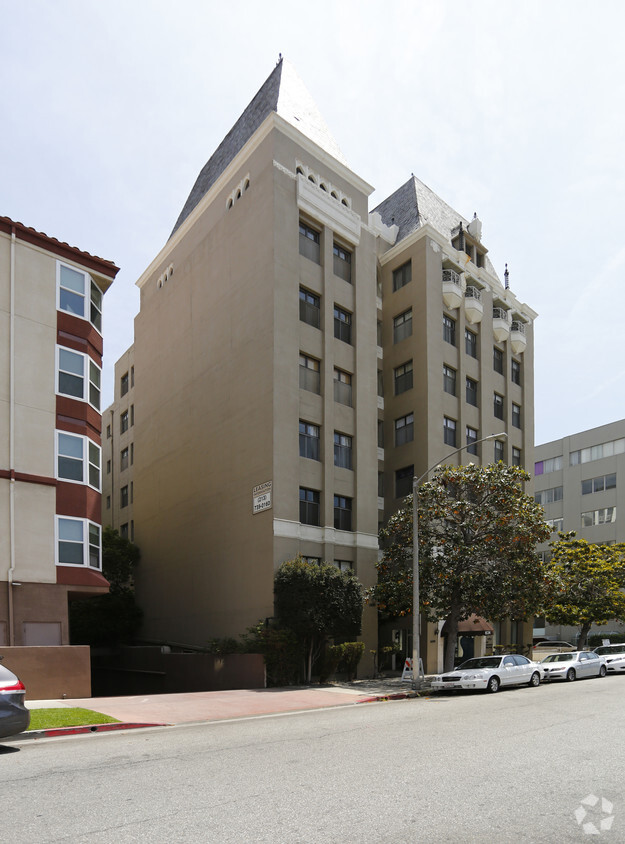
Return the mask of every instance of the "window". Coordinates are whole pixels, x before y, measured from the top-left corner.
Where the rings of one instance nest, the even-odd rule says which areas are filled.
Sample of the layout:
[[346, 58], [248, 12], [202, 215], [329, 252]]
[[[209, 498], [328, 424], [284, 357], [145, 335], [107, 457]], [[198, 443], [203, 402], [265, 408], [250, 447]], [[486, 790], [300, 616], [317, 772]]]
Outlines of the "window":
[[134, 426], [135, 419], [134, 416], [134, 404], [130, 406], [130, 427]]
[[134, 461], [134, 443], [130, 443], [130, 465], [133, 465]]
[[300, 513], [300, 522], [303, 524], [316, 525], [320, 525], [320, 493], [315, 490], [299, 487]]
[[123, 471], [127, 469], [129, 465], [129, 449], [130, 448], [126, 447], [120, 451], [120, 471]]
[[512, 404], [512, 424], [514, 427], [521, 428], [521, 407], [513, 402]]
[[501, 441], [495, 440], [494, 445], [494, 460], [496, 463], [504, 460], [504, 443]]
[[498, 373], [503, 374], [504, 370], [504, 360], [503, 351], [496, 347], [493, 347], [493, 365], [494, 371]]
[[335, 367], [334, 372], [334, 400], [337, 402], [352, 407], [352, 375]]
[[444, 417], [444, 440], [445, 444], [450, 445], [454, 447], [456, 446], [456, 421], [448, 417]]
[[581, 515], [582, 527], [588, 527], [616, 522], [616, 507], [608, 507], [592, 511], [582, 513]]
[[333, 270], [335, 275], [350, 283], [351, 283], [351, 262], [352, 256], [350, 252], [337, 244], [338, 243], [333, 243]]
[[320, 262], [320, 237], [319, 233], [306, 224], [300, 221], [299, 226], [299, 250], [300, 254], [319, 264]]
[[129, 502], [129, 487], [126, 485], [120, 489], [120, 507], [123, 508], [127, 507]]
[[414, 467], [415, 466], [411, 465], [400, 469], [395, 472], [395, 498], [403, 498], [412, 493], [413, 489]]
[[95, 523], [82, 519], [56, 516], [57, 534], [57, 565], [81, 565], [101, 569], [101, 527]]
[[382, 322], [378, 320], [376, 328], [376, 335], [377, 345], [382, 348], [383, 342], [383, 333]]
[[515, 360], [516, 359], [511, 359], [511, 378], [512, 382], [520, 386], [521, 384], [521, 366], [520, 362]]
[[412, 334], [412, 308], [395, 317], [393, 320], [393, 341], [395, 345]]
[[336, 305], [334, 307], [334, 337], [346, 343], [351, 344], [352, 342], [352, 315]]
[[606, 475], [587, 480], [582, 480], [582, 495], [589, 494], [615, 488], [616, 486], [616, 473]]
[[499, 419], [504, 420], [504, 401], [502, 396], [496, 393], [494, 395], [494, 416]]
[[125, 523], [120, 526], [120, 536], [125, 539], [128, 539], [128, 523]]
[[316, 328], [320, 328], [320, 297], [313, 293], [305, 289], [300, 287], [299, 292], [300, 314], [300, 320]]
[[342, 572], [349, 572], [353, 571], [353, 565], [352, 561], [343, 560], [339, 560], [335, 559], [333, 564]]
[[352, 437], [335, 431], [334, 434], [334, 465], [341, 468], [352, 470]]
[[412, 278], [411, 265], [411, 261], [409, 261], [392, 271], [392, 282], [393, 292], [398, 290], [410, 282]]
[[521, 450], [517, 447], [512, 446], [512, 466], [522, 466]]
[[111, 459], [107, 460], [107, 466], [106, 468], [107, 474], [110, 474], [111, 472]]
[[101, 449], [87, 437], [57, 431], [57, 479], [87, 484], [100, 492]]
[[466, 379], [466, 402], [471, 405], [477, 407], [478, 405], [478, 383], [473, 379], [467, 376]]
[[334, 495], [334, 526], [336, 530], [352, 531], [352, 499], [344, 496]]
[[571, 466], [617, 455], [625, 451], [625, 438], [618, 439], [570, 453], [570, 464]]
[[413, 412], [395, 420], [395, 446], [400, 446], [412, 441], [414, 438], [414, 417]]
[[378, 436], [377, 438], [378, 448], [384, 449], [384, 423], [382, 419], [378, 419]]
[[562, 456], [559, 456], [547, 459], [543, 461], [536, 461], [534, 469], [534, 474], [537, 475], [547, 474], [562, 469]]
[[88, 355], [62, 347], [57, 347], [57, 393], [76, 399], [89, 402], [96, 410], [100, 410], [100, 393], [101, 371], [97, 365]]
[[545, 521], [547, 526], [551, 528], [552, 532], [562, 532], [564, 529], [564, 521], [563, 517], [561, 517]]
[[309, 564], [312, 565], [321, 565], [321, 558], [319, 557], [307, 556], [303, 556], [302, 558], [304, 562]]
[[562, 485], [557, 487], [551, 488], [536, 492], [534, 497], [537, 503], [544, 506], [544, 505], [563, 500], [563, 489]]
[[111, 426], [109, 423], [106, 428], [106, 435], [107, 439], [110, 438], [111, 438]]
[[320, 430], [319, 426], [300, 420], [299, 423], [299, 451], [300, 457], [316, 460], [320, 460]]
[[134, 386], [134, 366], [131, 366], [130, 373], [130, 385], [132, 389]]
[[476, 443], [478, 439], [478, 431], [470, 426], [466, 426], [466, 438], [467, 452], [473, 455], [477, 455], [478, 451]]
[[128, 392], [129, 388], [129, 375], [127, 371], [125, 374], [121, 376], [120, 383], [120, 396], [124, 396]]
[[97, 330], [101, 333], [102, 305], [102, 293], [95, 283], [87, 273], [80, 271], [58, 262], [57, 267], [58, 289], [58, 309], [90, 321]]
[[378, 472], [378, 497], [384, 497], [384, 472]]
[[384, 398], [384, 385], [383, 370], [379, 369], [377, 372], [377, 396]]
[[300, 388], [319, 394], [320, 392], [320, 362], [317, 360], [304, 354], [300, 354], [299, 359], [299, 384]]
[[443, 365], [443, 388], [445, 392], [454, 396], [456, 395], [456, 371], [452, 368], [446, 365]]
[[112, 496], [108, 495], [106, 497], [106, 508], [109, 509], [110, 509], [111, 505], [111, 497]]
[[128, 430], [129, 426], [129, 415], [128, 411], [125, 411], [120, 414], [120, 434], [124, 433]]
[[472, 331], [465, 327], [465, 350], [466, 354], [474, 358], [477, 358], [477, 337], [476, 333]]
[[413, 368], [412, 359], [394, 369], [394, 391], [395, 395], [399, 395], [413, 388]]
[[444, 341], [449, 343], [454, 346], [456, 345], [456, 321], [450, 317], [444, 314], [443, 317], [443, 337]]

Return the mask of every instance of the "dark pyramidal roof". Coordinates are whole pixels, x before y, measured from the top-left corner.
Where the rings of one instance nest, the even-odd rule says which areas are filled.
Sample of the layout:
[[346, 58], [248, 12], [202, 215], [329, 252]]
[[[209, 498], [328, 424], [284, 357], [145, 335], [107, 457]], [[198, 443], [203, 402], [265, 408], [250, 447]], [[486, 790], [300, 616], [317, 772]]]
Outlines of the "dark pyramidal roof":
[[345, 159], [312, 98], [290, 63], [281, 58], [260, 89], [202, 169], [191, 191], [175, 225], [172, 234], [178, 229], [229, 164], [261, 125], [270, 113], [275, 112], [340, 162], [346, 165]]

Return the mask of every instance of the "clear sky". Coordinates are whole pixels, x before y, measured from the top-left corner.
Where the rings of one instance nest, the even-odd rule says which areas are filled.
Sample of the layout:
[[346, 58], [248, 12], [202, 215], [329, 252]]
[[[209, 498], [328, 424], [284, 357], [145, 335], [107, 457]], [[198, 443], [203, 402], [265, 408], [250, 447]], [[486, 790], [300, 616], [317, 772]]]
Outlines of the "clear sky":
[[118, 264], [121, 272], [105, 299], [104, 403], [112, 401], [112, 366], [133, 339], [133, 318], [140, 306], [135, 282], [166, 241], [198, 173], [273, 68], [280, 52], [292, 62], [316, 101], [352, 169], [375, 187], [371, 209], [414, 173], [466, 218], [477, 212], [483, 223], [483, 241], [501, 278], [507, 261], [513, 293], [537, 311], [535, 382], [536, 443], [540, 443], [625, 417], [625, 238], [619, 233], [625, 204], [625, 3], [620, 0], [522, 0], [396, 0], [392, 3], [340, 0], [300, 4], [287, 1], [137, 0], [0, 0], [0, 64], [3, 86], [0, 126], [0, 213]]

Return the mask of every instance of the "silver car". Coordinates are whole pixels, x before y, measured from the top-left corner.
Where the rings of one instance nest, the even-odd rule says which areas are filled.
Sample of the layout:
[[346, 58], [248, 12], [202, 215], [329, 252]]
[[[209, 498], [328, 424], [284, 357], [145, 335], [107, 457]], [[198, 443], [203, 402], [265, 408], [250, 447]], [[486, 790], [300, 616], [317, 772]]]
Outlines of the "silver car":
[[625, 673], [625, 643], [620, 644], [604, 645], [594, 649], [594, 652], [605, 659], [606, 666], [608, 673]]
[[536, 687], [540, 684], [541, 676], [540, 666], [521, 655], [510, 654], [504, 655], [479, 657], [468, 660], [453, 670], [434, 677], [432, 683], [432, 690], [470, 690], [474, 689], [485, 690], [493, 693], [498, 691], [502, 686], [525, 685]]
[[30, 723], [30, 711], [24, 706], [25, 692], [25, 687], [15, 674], [0, 664], [0, 739], [17, 734], [27, 729]]
[[568, 653], [560, 653], [547, 656], [540, 664], [543, 671], [543, 680], [563, 679], [570, 682], [579, 678], [594, 677], [605, 677], [607, 672], [606, 663], [604, 657], [589, 651], [576, 651]]

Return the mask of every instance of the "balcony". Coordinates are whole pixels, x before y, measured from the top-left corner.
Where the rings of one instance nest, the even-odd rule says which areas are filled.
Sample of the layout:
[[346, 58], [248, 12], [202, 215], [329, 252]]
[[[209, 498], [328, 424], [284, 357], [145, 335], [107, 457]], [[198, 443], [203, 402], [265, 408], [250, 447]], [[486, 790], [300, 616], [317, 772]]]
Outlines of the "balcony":
[[463, 300], [463, 288], [460, 275], [456, 271], [449, 269], [444, 269], [442, 274], [443, 296], [443, 300], [446, 307], [450, 309], [455, 309], [459, 307]]
[[511, 322], [510, 337], [512, 351], [516, 354], [521, 354], [525, 349], [527, 344], [525, 323], [516, 320]]
[[510, 331], [510, 325], [508, 313], [505, 309], [497, 307], [493, 308], [493, 334], [496, 341], [501, 342], [508, 339]]
[[481, 299], [481, 292], [477, 287], [471, 286], [467, 286], [465, 293], [465, 297], [464, 301], [465, 305], [465, 313], [466, 319], [469, 324], [475, 324], [481, 322], [483, 315], [483, 305]]

